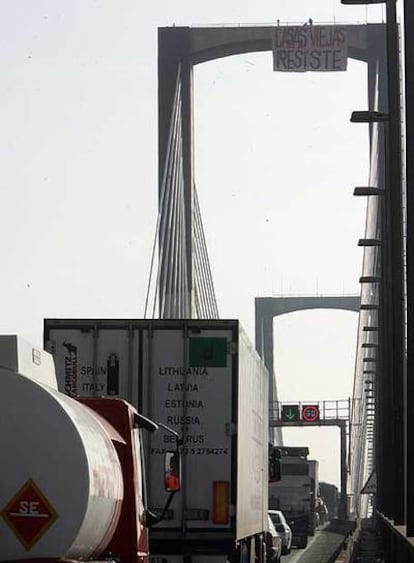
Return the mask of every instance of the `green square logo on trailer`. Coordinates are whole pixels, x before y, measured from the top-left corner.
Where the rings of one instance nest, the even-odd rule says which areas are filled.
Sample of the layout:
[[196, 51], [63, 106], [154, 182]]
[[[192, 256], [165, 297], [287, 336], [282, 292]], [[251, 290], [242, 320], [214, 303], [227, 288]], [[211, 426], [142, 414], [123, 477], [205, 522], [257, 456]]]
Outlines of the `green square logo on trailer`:
[[300, 412], [299, 405], [282, 405], [281, 416], [281, 420], [284, 422], [295, 422], [300, 420]]
[[189, 367], [215, 367], [219, 368], [223, 367], [227, 367], [227, 339], [218, 337], [198, 337], [198, 338], [189, 338]]

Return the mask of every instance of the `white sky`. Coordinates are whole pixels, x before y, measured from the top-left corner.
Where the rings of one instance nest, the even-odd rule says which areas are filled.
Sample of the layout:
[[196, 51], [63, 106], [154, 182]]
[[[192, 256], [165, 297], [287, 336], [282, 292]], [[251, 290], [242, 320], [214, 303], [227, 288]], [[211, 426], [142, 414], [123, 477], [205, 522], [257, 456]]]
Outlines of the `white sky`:
[[[41, 345], [43, 317], [142, 317], [157, 210], [157, 27], [173, 25], [292, 22], [361, 22], [382, 20], [382, 7], [342, 7], [339, 0], [212, 0], [208, 3], [180, 0], [145, 3], [129, 0], [0, 0], [0, 120], [1, 196], [0, 247], [0, 332], [19, 334]], [[240, 318], [250, 337], [254, 338], [254, 296], [299, 293], [358, 293], [362, 254], [356, 243], [363, 234], [365, 209], [363, 200], [352, 197], [353, 186], [367, 183], [368, 132], [365, 126], [348, 124], [351, 110], [366, 108], [365, 65], [350, 60], [348, 73], [273, 74], [270, 54], [251, 54], [207, 63], [195, 69], [196, 131], [196, 177], [221, 317]], [[281, 400], [343, 399], [351, 395], [356, 338], [356, 315], [341, 312], [319, 311], [283, 317], [275, 323], [276, 366]], [[339, 478], [336, 431], [321, 431], [313, 436], [312, 455], [321, 459], [322, 479], [337, 482]], [[285, 434], [286, 440], [304, 445], [304, 433]]]

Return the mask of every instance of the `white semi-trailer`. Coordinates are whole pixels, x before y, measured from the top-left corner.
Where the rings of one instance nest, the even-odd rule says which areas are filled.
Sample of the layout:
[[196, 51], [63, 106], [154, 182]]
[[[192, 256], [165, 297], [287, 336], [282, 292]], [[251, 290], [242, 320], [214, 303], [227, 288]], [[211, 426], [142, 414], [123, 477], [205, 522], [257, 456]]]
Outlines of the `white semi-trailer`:
[[[152, 529], [150, 537], [151, 554], [158, 554], [159, 561], [193, 561], [226, 560], [246, 562], [256, 555], [258, 562], [265, 561], [264, 535], [267, 529], [268, 489], [268, 372], [236, 320], [49, 320], [45, 322], [45, 345], [54, 355], [60, 388], [70, 394], [94, 396], [105, 395], [122, 397], [133, 403], [143, 413], [175, 429], [183, 437], [181, 493], [173, 498], [164, 521]], [[157, 513], [165, 503], [165, 491], [158, 484], [163, 475], [163, 458], [166, 451], [171, 449], [171, 434], [167, 433], [149, 437], [148, 445], [149, 507]]]

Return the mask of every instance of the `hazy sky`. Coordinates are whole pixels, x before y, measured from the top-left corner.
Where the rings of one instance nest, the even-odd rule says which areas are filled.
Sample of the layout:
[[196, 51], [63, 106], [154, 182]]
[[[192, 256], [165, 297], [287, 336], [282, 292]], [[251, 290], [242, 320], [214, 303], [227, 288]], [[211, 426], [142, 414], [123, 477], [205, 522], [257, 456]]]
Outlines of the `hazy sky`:
[[[145, 3], [129, 0], [0, 0], [0, 121], [1, 193], [0, 249], [2, 265], [0, 280], [0, 332], [17, 333], [40, 345], [43, 317], [142, 317], [157, 210], [157, 26], [235, 23], [305, 22], [311, 16], [315, 23], [382, 21], [382, 7], [342, 7], [339, 0], [236, 0], [201, 2], [179, 0]], [[363, 253], [356, 242], [364, 233], [365, 201], [352, 197], [353, 186], [366, 184], [368, 177], [368, 129], [348, 122], [351, 110], [366, 108], [366, 70], [364, 64], [350, 60], [348, 72], [292, 74], [273, 73], [270, 53], [244, 55], [208, 63], [195, 69], [196, 134], [196, 178], [221, 317], [240, 318], [250, 337], [254, 338], [254, 297], [298, 293], [357, 293]], [[276, 367], [281, 400], [341, 399], [351, 395], [356, 339], [357, 316], [351, 313], [319, 311], [284, 316], [275, 323]], [[311, 454], [321, 459], [322, 478], [338, 482], [336, 430], [286, 435], [289, 444], [315, 441]]]

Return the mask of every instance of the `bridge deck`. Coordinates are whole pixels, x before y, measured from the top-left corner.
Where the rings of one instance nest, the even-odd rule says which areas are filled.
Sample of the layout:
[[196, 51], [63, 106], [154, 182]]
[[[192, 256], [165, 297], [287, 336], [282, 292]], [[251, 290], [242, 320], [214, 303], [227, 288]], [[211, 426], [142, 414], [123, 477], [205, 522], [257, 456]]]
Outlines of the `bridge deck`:
[[355, 523], [348, 520], [334, 520], [316, 536], [307, 549], [300, 555], [298, 559], [294, 559], [295, 563], [333, 563], [335, 562], [345, 543], [346, 538], [351, 534], [355, 527]]

